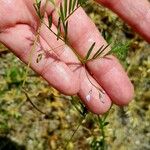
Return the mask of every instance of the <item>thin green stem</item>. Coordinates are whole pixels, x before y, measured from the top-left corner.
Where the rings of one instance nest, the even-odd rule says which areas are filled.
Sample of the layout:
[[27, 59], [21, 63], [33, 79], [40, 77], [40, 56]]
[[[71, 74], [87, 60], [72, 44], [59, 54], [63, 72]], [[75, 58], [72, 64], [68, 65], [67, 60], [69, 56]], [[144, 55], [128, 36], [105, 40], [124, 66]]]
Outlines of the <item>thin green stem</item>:
[[[41, 29], [41, 24], [42, 26], [41, 22], [40, 25], [36, 33], [33, 45], [31, 48], [31, 50], [29, 54], [29, 56], [27, 68], [25, 73], [25, 77], [23, 83], [22, 82], [22, 87], [24, 87], [26, 82], [28, 73], [31, 63], [32, 59], [32, 55], [36, 47], [36, 43], [37, 43], [39, 37], [39, 33]], [[48, 0], [46, 0], [46, 2], [44, 6], [44, 14], [46, 10], [46, 6], [48, 2]], [[40, 20], [43, 21], [43, 18]], [[36, 2], [37, 4], [37, 1]]]
[[113, 103], [107, 112], [106, 112], [103, 118], [103, 122], [105, 122], [109, 114], [111, 109], [112, 109]]
[[32, 55], [36, 47], [36, 43], [38, 39], [39, 36], [38, 31], [35, 36], [35, 39], [32, 47], [29, 54], [28, 63], [27, 68], [25, 72], [25, 76], [22, 84], [22, 87], [24, 87], [27, 79], [27, 77], [31, 63], [32, 59]]
[[104, 123], [100, 117], [101, 116], [97, 115], [99, 124], [100, 131], [101, 129], [102, 141], [101, 139], [102, 145], [101, 150], [105, 150], [106, 145], [105, 136], [106, 138], [105, 133], [104, 127], [105, 129]]
[[[50, 28], [49, 27], [43, 20], [42, 23], [54, 34], [57, 38], [57, 34]], [[63, 38], [60, 36], [59, 35], [59, 39], [64, 42], [65, 42]]]
[[[72, 47], [72, 46], [68, 43], [65, 44], [70, 48], [71, 48], [71, 49], [77, 57], [79, 61], [83, 64], [84, 64], [84, 60], [83, 59]], [[53, 30], [49, 28], [49, 26], [43, 22], [44, 25], [57, 37], [57, 35]], [[65, 40], [61, 37], [58, 38], [65, 43]]]
[[32, 101], [28, 95], [27, 91], [23, 88], [24, 89], [22, 89], [26, 96], [27, 100], [28, 101], [29, 101], [32, 106], [39, 112], [45, 115], [47, 115], [47, 114], [40, 110]]
[[104, 95], [105, 93], [105, 91], [99, 87], [98, 87], [94, 84], [92, 83], [91, 78], [90, 80], [85, 64], [84, 66], [86, 75], [88, 79], [91, 84], [92, 85], [99, 91], [103, 93]]
[[65, 146], [65, 149], [67, 149], [67, 147], [70, 141], [72, 141], [73, 138], [75, 134], [78, 130], [84, 121], [87, 115], [85, 115], [77, 126], [75, 130], [68, 141], [67, 142]]

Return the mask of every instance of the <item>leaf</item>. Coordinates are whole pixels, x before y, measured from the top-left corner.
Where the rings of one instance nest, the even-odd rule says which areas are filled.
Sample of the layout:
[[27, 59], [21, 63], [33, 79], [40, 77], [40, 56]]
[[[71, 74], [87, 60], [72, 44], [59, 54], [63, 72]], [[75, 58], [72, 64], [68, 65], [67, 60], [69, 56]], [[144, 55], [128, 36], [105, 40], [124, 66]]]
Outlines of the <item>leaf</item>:
[[72, 12], [74, 10], [77, 2], [77, 0], [74, 0], [72, 6]]
[[81, 103], [77, 103], [76, 98], [75, 100], [74, 96], [71, 96], [71, 102], [74, 107], [80, 114], [81, 116], [83, 111], [80, 105], [79, 104]]
[[58, 41], [60, 37], [60, 33], [61, 29], [59, 28], [61, 28], [60, 23], [61, 25], [61, 18], [59, 17], [58, 21], [57, 34], [57, 39]]
[[60, 5], [60, 17], [63, 24], [65, 19], [64, 17], [66, 17], [64, 15], [62, 3]]
[[51, 28], [52, 24], [52, 15], [50, 15], [48, 19], [49, 23], [49, 28]]
[[36, 3], [33, 4], [34, 8], [35, 8], [36, 12], [40, 19], [42, 18], [41, 11], [40, 10], [41, 4], [41, 0], [36, 0]]
[[87, 0], [69, 0], [69, 3], [68, 0], [64, 0], [63, 3], [60, 4], [59, 17], [58, 26], [57, 39], [61, 38], [60, 37], [60, 29], [61, 23], [63, 28], [63, 29], [65, 33], [64, 34], [64, 40], [66, 44], [67, 41], [68, 27], [68, 23], [67, 21], [70, 16], [79, 8], [80, 5], [81, 7], [81, 4], [85, 4]]
[[100, 51], [99, 52], [95, 57], [94, 59], [96, 59], [98, 57], [108, 48], [109, 44], [107, 45]]
[[104, 46], [103, 44], [99, 49], [94, 55], [92, 58], [93, 59], [95, 59], [98, 54], [102, 49]]
[[86, 4], [87, 0], [78, 0], [78, 4], [76, 5], [81, 5], [82, 6]]
[[72, 0], [70, 0], [69, 3], [69, 12], [68, 13], [70, 14], [72, 6]]
[[65, 36], [64, 38], [66, 43], [67, 40], [68, 30], [68, 20], [64, 26]]
[[87, 61], [94, 47], [96, 43], [94, 42], [91, 46], [87, 53], [87, 54], [85, 58], [86, 62]]
[[67, 0], [64, 0], [64, 16], [66, 19], [67, 13]]
[[41, 6], [41, 0], [38, 0], [40, 1], [36, 1], [38, 2], [36, 3], [39, 10]]
[[110, 122], [105, 122], [104, 121], [103, 126], [107, 126], [109, 123]]

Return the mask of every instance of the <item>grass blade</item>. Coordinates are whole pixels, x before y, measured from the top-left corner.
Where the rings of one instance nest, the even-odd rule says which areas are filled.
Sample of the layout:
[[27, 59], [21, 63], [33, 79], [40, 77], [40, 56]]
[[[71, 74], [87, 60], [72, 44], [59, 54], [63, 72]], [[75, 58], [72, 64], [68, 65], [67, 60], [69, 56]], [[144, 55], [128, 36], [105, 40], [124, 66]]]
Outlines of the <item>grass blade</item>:
[[72, 0], [70, 0], [69, 3], [69, 12], [68, 13], [70, 14], [72, 7]]
[[64, 38], [65, 42], [67, 41], [68, 29], [68, 20], [64, 26], [65, 36]]
[[72, 6], [72, 12], [74, 10], [77, 2], [77, 0], [74, 0]]
[[67, 14], [67, 0], [64, 0], [64, 18], [66, 18]]
[[63, 7], [61, 3], [60, 5], [60, 17], [63, 23], [64, 23], [65, 17], [64, 16]]
[[50, 15], [48, 19], [49, 23], [49, 28], [51, 28], [52, 24], [52, 15]]
[[108, 47], [110, 44], [107, 45], [100, 51], [99, 52], [95, 57], [94, 59], [95, 59], [101, 55]]
[[58, 21], [57, 34], [57, 39], [58, 41], [60, 37], [61, 25], [61, 18], [59, 17]]
[[96, 43], [94, 42], [91, 46], [87, 53], [87, 54], [85, 58], [86, 62], [87, 61], [94, 47]]
[[98, 54], [102, 49], [104, 46], [103, 44], [99, 49], [94, 55], [92, 58], [93, 59], [95, 59]]

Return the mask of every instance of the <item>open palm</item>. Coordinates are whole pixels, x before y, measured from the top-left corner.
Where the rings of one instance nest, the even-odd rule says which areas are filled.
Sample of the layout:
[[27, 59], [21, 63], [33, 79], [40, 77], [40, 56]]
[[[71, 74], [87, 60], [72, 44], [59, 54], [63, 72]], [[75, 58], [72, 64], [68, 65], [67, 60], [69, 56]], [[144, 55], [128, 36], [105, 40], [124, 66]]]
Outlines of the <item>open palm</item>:
[[[61, 40], [57, 40], [57, 37], [45, 26], [48, 22], [47, 17], [52, 14], [53, 18], [53, 22], [52, 29], [55, 33], [58, 18], [57, 17], [57, 13], [52, 6], [48, 4], [44, 18], [45, 24], [40, 25], [40, 21], [33, 6], [34, 1], [26, 0], [0, 0], [0, 41], [13, 51], [13, 53], [26, 63], [28, 63], [31, 54], [31, 65], [32, 69], [42, 76], [51, 85], [63, 93], [69, 95], [78, 94], [82, 100], [89, 110], [95, 113], [101, 114], [107, 111], [110, 107], [112, 102], [119, 105], [126, 105], [132, 99], [133, 93], [133, 87], [129, 79], [116, 58], [113, 56], [108, 56], [90, 61], [86, 65], [86, 67], [82, 66], [80, 62], [69, 46], [65, 45]], [[69, 18], [68, 35], [68, 40], [70, 45], [75, 49], [77, 54], [84, 58], [93, 42], [96, 42], [95, 50], [103, 45], [108, 45], [94, 25], [85, 13], [81, 7]], [[147, 35], [137, 27], [136, 29], [147, 39], [149, 39]], [[44, 53], [44, 57], [37, 63], [37, 59], [39, 55]], [[37, 32], [40, 26], [39, 37], [36, 41]], [[104, 5], [108, 5], [108, 7], [111, 7], [110, 3], [106, 3], [102, 1]], [[42, 1], [43, 9], [41, 6], [41, 12], [44, 8], [44, 1]], [[128, 21], [132, 26], [132, 21], [124, 17]], [[109, 47], [105, 50], [109, 52]], [[98, 87], [100, 91], [96, 88]]]

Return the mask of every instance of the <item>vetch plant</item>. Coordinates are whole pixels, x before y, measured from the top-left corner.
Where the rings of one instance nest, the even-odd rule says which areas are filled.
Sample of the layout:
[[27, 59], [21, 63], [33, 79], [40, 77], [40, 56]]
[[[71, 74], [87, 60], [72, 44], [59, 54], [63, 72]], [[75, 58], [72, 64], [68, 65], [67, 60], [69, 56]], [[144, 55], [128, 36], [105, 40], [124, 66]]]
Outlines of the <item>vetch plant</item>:
[[[68, 34], [69, 18], [74, 14], [76, 10], [85, 5], [86, 5], [87, 1], [88, 0], [65, 0], [59, 3], [59, 5], [53, 0], [46, 0], [44, 7], [40, 5], [42, 5], [42, 1], [40, 0], [36, 0], [35, 4], [34, 5], [35, 10], [40, 21], [39, 26], [37, 30], [35, 38], [33, 42], [33, 46], [30, 53], [28, 67], [30, 67], [30, 64], [32, 59], [32, 55], [34, 52], [37, 43], [40, 39], [40, 32], [43, 25], [56, 37], [58, 41], [62, 41], [64, 43], [54, 48], [53, 47], [49, 46], [50, 47], [51, 47], [49, 50], [41, 49], [36, 59], [36, 63], [38, 64], [44, 57], [54, 55], [52, 56], [56, 57], [59, 61], [60, 57], [55, 51], [56, 49], [62, 47], [66, 45], [69, 47], [79, 60], [80, 64], [79, 66], [83, 66], [85, 71], [86, 76], [89, 81], [93, 87], [97, 89], [97, 91], [99, 94], [99, 99], [101, 103], [105, 103], [103, 96], [104, 94], [105, 96], [105, 91], [93, 83], [93, 82], [90, 78], [88, 73], [86, 64], [91, 61], [93, 60], [102, 58], [106, 56], [108, 54], [104, 51], [109, 47], [110, 44], [105, 45], [101, 45], [96, 51], [96, 42], [93, 42], [89, 48], [86, 55], [82, 58], [70, 44], [68, 40]], [[79, 102], [77, 103], [76, 103], [73, 95], [70, 100], [73, 105], [83, 118], [67, 143], [65, 147], [66, 149], [69, 142], [77, 131], [82, 123], [85, 119], [88, 113], [88, 112], [85, 106]], [[99, 142], [99, 146], [100, 146], [102, 150], [106, 150], [105, 131], [105, 126], [109, 123], [105, 121], [109, 113], [108, 111], [103, 117], [97, 116], [97, 117], [99, 128], [101, 132], [102, 138]], [[45, 21], [45, 16], [46, 8], [49, 1], [51, 4], [55, 9], [57, 13], [58, 17], [57, 22], [57, 26], [56, 30], [57, 31], [53, 30], [53, 26], [52, 22], [53, 20], [53, 16], [51, 15], [48, 16], [48, 21], [49, 22]], [[25, 88], [25, 84], [28, 71], [26, 71], [26, 76], [23, 83], [23, 90], [28, 100], [36, 110], [47, 116], [47, 114], [46, 113], [41, 111], [36, 105], [34, 105], [28, 94], [27, 90]], [[85, 97], [86, 101], [90, 102], [92, 98], [93, 89], [91, 88]], [[123, 53], [119, 53], [123, 49], [118, 46], [118, 47], [113, 48], [113, 51], [118, 53], [121, 56], [122, 54]], [[94, 140], [91, 145], [92, 145], [92, 148], [94, 144]], [[45, 9], [41, 10], [41, 8], [42, 7]], [[46, 44], [49, 45], [49, 43]]]
[[[103, 98], [103, 94], [105, 94], [104, 90], [103, 90], [99, 87], [96, 86], [91, 80], [86, 70], [86, 63], [89, 61], [91, 61], [98, 58], [103, 57], [106, 55], [104, 52], [107, 48], [109, 45], [109, 44], [105, 46], [103, 45], [93, 54], [92, 54], [96, 44], [96, 42], [93, 42], [93, 43], [89, 49], [85, 57], [83, 58], [79, 55], [76, 52], [70, 44], [67, 38], [68, 33], [68, 29], [69, 19], [70, 17], [78, 8], [83, 6], [86, 5], [87, 0], [73, 0], [67, 1], [69, 0], [65, 0], [62, 2], [60, 2], [59, 6], [56, 6], [55, 2], [52, 0], [46, 0], [46, 2], [44, 6], [44, 11], [41, 12], [41, 0], [36, 0], [36, 2], [34, 5], [34, 7], [38, 16], [40, 20], [40, 24], [34, 41], [33, 47], [30, 53], [30, 56], [28, 66], [29, 67], [30, 65], [32, 54], [35, 48], [36, 44], [39, 39], [39, 35], [41, 28], [42, 25], [44, 24], [57, 38], [57, 40], [60, 40], [65, 43], [63, 44], [65, 45], [66, 43], [77, 57], [81, 64], [85, 69], [86, 74], [89, 81], [98, 91], [99, 93], [99, 98], [102, 103], [104, 103]], [[52, 30], [52, 16], [51, 14], [48, 18], [48, 24], [45, 22], [44, 17], [46, 7], [48, 2], [50, 2], [58, 12], [58, 18], [57, 23], [58, 21], [57, 28], [57, 34], [56, 32]], [[55, 49], [56, 49], [59, 47], [63, 46], [63, 45], [60, 45], [58, 46], [49, 50], [44, 50], [40, 53], [39, 53], [37, 57], [36, 62], [39, 63], [40, 61], [44, 56], [45, 55], [51, 55], [50, 51], [51, 52], [59, 59], [59, 56], [55, 53]], [[91, 100], [92, 88], [88, 93], [86, 97], [86, 100], [89, 101]], [[26, 79], [25, 78], [23, 85], [24, 87], [25, 81]], [[65, 34], [62, 34], [62, 30], [63, 32]]]

